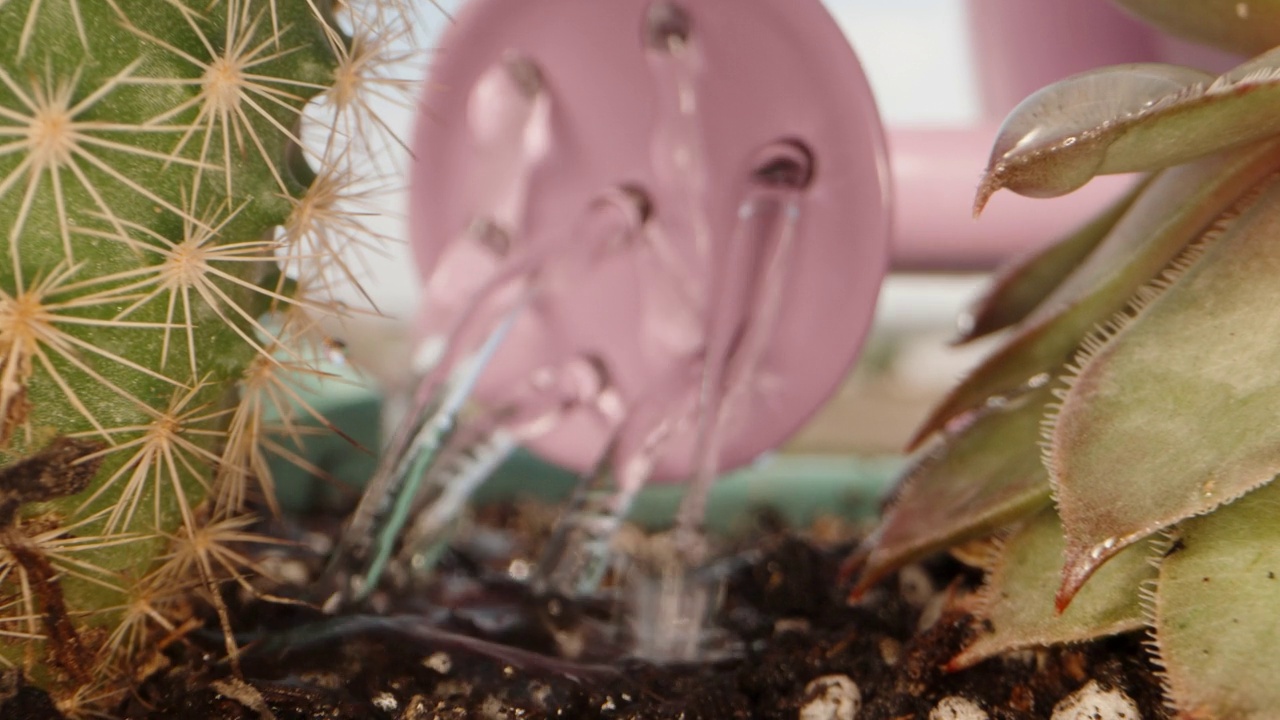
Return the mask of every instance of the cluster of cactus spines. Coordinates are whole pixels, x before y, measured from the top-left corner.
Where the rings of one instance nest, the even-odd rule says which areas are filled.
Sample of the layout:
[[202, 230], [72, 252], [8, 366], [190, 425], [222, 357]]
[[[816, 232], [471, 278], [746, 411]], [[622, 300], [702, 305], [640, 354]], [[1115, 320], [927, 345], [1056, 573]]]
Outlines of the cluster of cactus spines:
[[242, 578], [251, 567], [235, 546], [255, 540], [245, 514], [253, 497], [274, 508], [268, 456], [295, 457], [302, 416], [319, 414], [300, 402], [295, 378], [315, 370], [316, 322], [343, 309], [332, 297], [337, 285], [358, 280], [359, 270], [348, 266], [351, 246], [379, 241], [358, 205], [379, 182], [369, 153], [385, 153], [391, 131], [378, 118], [379, 101], [406, 102], [413, 85], [388, 70], [412, 51], [414, 10], [400, 0], [0, 0], [0, 376], [0, 509], [7, 509], [0, 530], [0, 665], [18, 668], [51, 689], [63, 710], [73, 714], [109, 703], [149, 660], [143, 649], [183, 632], [199, 594], [223, 613], [217, 581]]
[[961, 604], [979, 618], [977, 637], [950, 665], [960, 668], [1013, 649], [1073, 642], [1146, 628], [1170, 704], [1182, 718], [1274, 718], [1280, 689], [1271, 679], [1280, 660], [1280, 522], [1280, 446], [1279, 417], [1280, 249], [1280, 26], [1259, 19], [1278, 17], [1280, 3], [1118, 1], [1166, 27], [1237, 51], [1265, 52], [1220, 76], [1182, 67], [1146, 63], [1104, 68], [1063, 80], [1030, 96], [1005, 121], [978, 193], [978, 209], [1001, 188], [1036, 197], [1062, 196], [1102, 173], [1148, 172], [1134, 192], [1071, 237], [1010, 267], [961, 323], [961, 341], [1005, 329], [1004, 342], [945, 398], [919, 432], [916, 442], [932, 441], [917, 457], [887, 507], [881, 526], [856, 557], [862, 589], [924, 553], [946, 547], [987, 570], [985, 586]]

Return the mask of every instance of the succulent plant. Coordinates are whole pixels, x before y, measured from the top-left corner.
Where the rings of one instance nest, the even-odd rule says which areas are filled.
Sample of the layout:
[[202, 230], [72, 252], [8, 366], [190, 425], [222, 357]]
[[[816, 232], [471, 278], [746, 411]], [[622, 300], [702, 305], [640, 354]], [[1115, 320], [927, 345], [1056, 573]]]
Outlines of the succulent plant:
[[386, 70], [405, 50], [411, 12], [390, 0], [349, 3], [315, 0], [0, 0], [0, 387], [0, 665], [21, 669], [47, 686], [68, 713], [108, 702], [125, 686], [157, 637], [179, 633], [197, 593], [221, 608], [217, 582], [246, 572], [233, 543], [251, 539], [246, 514], [251, 496], [273, 503], [267, 456], [289, 453], [297, 406], [291, 378], [314, 371], [310, 349], [317, 320], [338, 311], [330, 291], [350, 271], [340, 250], [375, 238], [352, 209], [381, 165], [366, 158], [382, 144], [373, 96], [399, 95], [410, 88]]
[[966, 603], [980, 621], [976, 639], [951, 663], [959, 668], [1011, 649], [1066, 643], [1148, 628], [1153, 659], [1162, 667], [1168, 703], [1186, 718], [1274, 718], [1280, 689], [1271, 679], [1280, 659], [1280, 486], [1272, 481], [1280, 471], [1280, 343], [1280, 49], [1276, 2], [1122, 1], [1168, 30], [1258, 56], [1221, 76], [1156, 63], [1108, 67], [1067, 78], [1032, 95], [1013, 111], [998, 135], [975, 207], [1003, 188], [1032, 197], [1062, 196], [1103, 173], [1149, 173], [1126, 198], [1071, 236], [1006, 268], [961, 323], [961, 342], [1003, 329], [1003, 341], [934, 411], [914, 440], [921, 448], [887, 506], [881, 527], [860, 551], [861, 589], [925, 553], [947, 547], [987, 568], [986, 585]]

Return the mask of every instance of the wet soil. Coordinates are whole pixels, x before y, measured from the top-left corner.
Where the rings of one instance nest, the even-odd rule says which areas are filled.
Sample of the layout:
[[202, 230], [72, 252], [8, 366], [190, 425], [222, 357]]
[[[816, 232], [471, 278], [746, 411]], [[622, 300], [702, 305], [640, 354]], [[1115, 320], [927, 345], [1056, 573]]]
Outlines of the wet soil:
[[[728, 576], [716, 622], [727, 654], [701, 664], [659, 665], [627, 659], [616, 633], [616, 609], [535, 599], [518, 579], [544, 534], [545, 512], [527, 504], [489, 509], [461, 539], [428, 589], [380, 594], [365, 611], [330, 617], [310, 606], [273, 603], [243, 592], [228, 594], [237, 635], [243, 648], [238, 676], [227, 661], [216, 617], [165, 650], [165, 663], [115, 712], [134, 719], [422, 720], [443, 718], [758, 719], [813, 720], [844, 717], [826, 692], [832, 688], [860, 695], [859, 720], [951, 718], [937, 707], [944, 697], [968, 698], [994, 719], [1049, 718], [1055, 705], [1092, 680], [1128, 693], [1147, 720], [1166, 718], [1157, 681], [1137, 635], [996, 658], [955, 674], [942, 669], [972, 631], [970, 618], [945, 611], [949, 600], [975, 586], [975, 572], [944, 555], [906, 569], [852, 605], [835, 579], [853, 538], [852, 529], [825, 524], [799, 535], [764, 521], [750, 539], [735, 546], [740, 561]], [[43, 693], [20, 682], [1, 694], [0, 719], [29, 720], [61, 717]], [[322, 554], [272, 549], [261, 560], [278, 575], [303, 582], [323, 564]], [[323, 551], [323, 533], [288, 530]], [[566, 658], [566, 646], [584, 651]], [[279, 595], [287, 583], [269, 589]]]

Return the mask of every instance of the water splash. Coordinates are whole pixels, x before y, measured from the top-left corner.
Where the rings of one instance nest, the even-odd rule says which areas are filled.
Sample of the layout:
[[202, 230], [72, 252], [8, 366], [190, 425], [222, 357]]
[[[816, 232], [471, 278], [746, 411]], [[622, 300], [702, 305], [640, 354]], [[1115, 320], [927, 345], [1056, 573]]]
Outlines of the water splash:
[[[642, 190], [626, 186], [611, 189], [589, 203], [581, 219], [548, 238], [530, 240], [521, 252], [516, 252], [475, 292], [442, 341], [433, 367], [422, 377], [414, 393], [414, 405], [387, 450], [343, 536], [329, 572], [330, 582], [353, 564], [358, 568], [347, 578], [336, 582], [342, 589], [325, 603], [328, 608], [365, 599], [384, 573], [411, 515], [423, 518], [409, 551], [415, 565], [429, 567], [431, 554], [445, 528], [483, 478], [530, 432], [546, 430], [546, 413], [566, 413], [564, 398], [552, 396], [552, 405], [543, 409], [546, 398], [534, 401], [530, 407], [507, 408], [486, 427], [482, 422], [464, 444], [476, 443], [477, 463], [455, 479], [439, 465], [458, 430], [458, 417], [484, 371], [514, 327], [542, 291], [569, 278], [591, 272], [596, 264], [634, 247], [628, 240], [648, 221], [649, 202]], [[484, 338], [478, 349], [468, 352], [465, 340], [478, 335]], [[510, 439], [501, 431], [513, 421], [518, 429]], [[472, 228], [489, 226], [480, 222]]]
[[723, 258], [713, 276], [713, 295], [698, 397], [698, 437], [693, 460], [694, 475], [676, 516], [677, 543], [691, 563], [704, 560], [702, 530], [708, 494], [718, 474], [727, 413], [732, 410], [731, 393], [751, 391], [776, 323], [798, 229], [803, 213], [803, 194], [814, 178], [814, 157], [805, 144], [792, 138], [770, 143], [758, 152], [743, 200], [739, 203], [738, 220]]
[[547, 368], [535, 374], [521, 391], [515, 392], [511, 401], [503, 408], [486, 412], [474, 419], [456, 436], [449, 453], [442, 453], [440, 461], [426, 476], [422, 496], [413, 515], [416, 519], [404, 537], [401, 559], [420, 578], [424, 578], [434, 565], [447, 539], [448, 529], [474, 491], [522, 444], [552, 429], [572, 412], [584, 407], [608, 406], [612, 390], [605, 365], [597, 356], [576, 357], [561, 367]]
[[[699, 88], [700, 69], [699, 54], [692, 21], [686, 10], [677, 3], [660, 0], [650, 5], [641, 29], [645, 53], [656, 92], [656, 122], [651, 142], [651, 156], [655, 175], [661, 186], [670, 190], [664, 198], [679, 202], [664, 209], [668, 231], [674, 236], [688, 241], [700, 262], [709, 261], [712, 234], [704, 203], [709, 181]], [[694, 268], [693, 277], [705, 277]]]
[[715, 588], [698, 574], [708, 557], [703, 528], [708, 493], [719, 474], [724, 436], [744, 395], [752, 391], [772, 335], [790, 268], [791, 254], [803, 212], [803, 195], [814, 175], [814, 157], [802, 142], [787, 138], [767, 145], [758, 153], [739, 205], [738, 222], [715, 264], [702, 351], [686, 363], [677, 364], [644, 395], [645, 401], [627, 412], [593, 471], [584, 476], [540, 563], [533, 585], [538, 592], [582, 596], [597, 592], [606, 573], [626, 561], [612, 549], [612, 542], [639, 491], [647, 484], [659, 459], [675, 439], [692, 431], [697, 434], [690, 466], [693, 477], [679, 508], [671, 543], [675, 552], [646, 567], [632, 566], [627, 599], [634, 624], [674, 631], [636, 633], [635, 654], [657, 660], [688, 660], [698, 656], [710, 618], [717, 604]]

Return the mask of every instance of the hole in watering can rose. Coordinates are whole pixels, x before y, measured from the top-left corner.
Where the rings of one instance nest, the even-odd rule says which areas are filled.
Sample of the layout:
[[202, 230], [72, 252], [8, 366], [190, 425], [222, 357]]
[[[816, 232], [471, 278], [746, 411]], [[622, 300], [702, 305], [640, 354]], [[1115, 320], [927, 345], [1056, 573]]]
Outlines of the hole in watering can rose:
[[813, 153], [805, 143], [797, 139], [789, 138], [770, 142], [756, 154], [752, 178], [756, 183], [770, 188], [802, 190], [811, 185], [815, 174], [815, 159]]
[[503, 65], [509, 77], [516, 88], [528, 98], [534, 98], [542, 91], [544, 84], [542, 73], [538, 65], [531, 59], [523, 55], [513, 52], [508, 52], [502, 59]]
[[623, 183], [617, 189], [617, 193], [627, 200], [626, 204], [634, 213], [632, 225], [636, 227], [640, 227], [649, 221], [653, 214], [654, 208], [650, 195], [641, 185], [633, 183]]
[[478, 217], [473, 222], [468, 232], [469, 236], [474, 239], [476, 243], [489, 252], [498, 257], [504, 257], [509, 253], [511, 246], [511, 235], [491, 217]]
[[678, 4], [664, 0], [651, 4], [646, 14], [643, 39], [646, 46], [652, 49], [664, 52], [677, 52], [687, 44], [691, 33], [692, 23], [686, 10]]
[[[608, 210], [617, 213], [620, 217], [610, 215], [608, 219], [609, 230], [604, 231], [607, 239], [605, 249], [610, 252], [619, 250], [629, 245], [643, 229], [653, 215], [653, 203], [647, 192], [638, 184], [625, 183], [611, 188], [597, 198], [592, 205], [593, 211]], [[618, 227], [612, 223], [616, 220], [621, 220]]]

